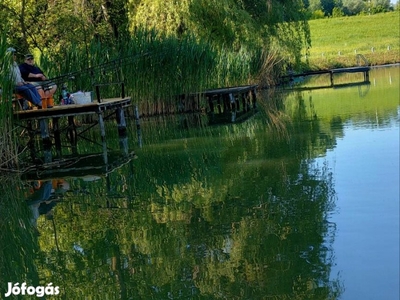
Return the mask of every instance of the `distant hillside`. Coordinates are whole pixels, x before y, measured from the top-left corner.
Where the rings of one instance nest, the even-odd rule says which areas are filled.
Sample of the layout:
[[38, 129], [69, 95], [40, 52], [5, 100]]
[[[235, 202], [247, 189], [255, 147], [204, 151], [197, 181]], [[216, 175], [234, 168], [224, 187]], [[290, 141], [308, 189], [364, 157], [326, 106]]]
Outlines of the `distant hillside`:
[[310, 62], [312, 69], [319, 69], [333, 67], [355, 66], [356, 62], [356, 54], [361, 54], [367, 58], [371, 65], [379, 65], [400, 62], [400, 16], [399, 11], [372, 15], [321, 19], [309, 21], [311, 33], [312, 45], [308, 58]]

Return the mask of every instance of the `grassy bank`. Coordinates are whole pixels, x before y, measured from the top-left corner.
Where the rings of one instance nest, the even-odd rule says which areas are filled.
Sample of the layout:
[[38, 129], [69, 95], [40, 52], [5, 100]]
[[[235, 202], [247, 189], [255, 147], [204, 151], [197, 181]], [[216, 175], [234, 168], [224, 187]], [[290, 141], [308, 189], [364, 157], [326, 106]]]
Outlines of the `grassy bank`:
[[361, 54], [367, 58], [371, 65], [379, 65], [400, 62], [400, 29], [399, 12], [392, 12], [373, 15], [348, 17], [334, 18], [313, 20], [309, 21], [311, 33], [312, 46], [308, 57], [311, 69], [320, 69], [336, 67], [343, 67], [354, 66], [356, 63], [356, 54]]

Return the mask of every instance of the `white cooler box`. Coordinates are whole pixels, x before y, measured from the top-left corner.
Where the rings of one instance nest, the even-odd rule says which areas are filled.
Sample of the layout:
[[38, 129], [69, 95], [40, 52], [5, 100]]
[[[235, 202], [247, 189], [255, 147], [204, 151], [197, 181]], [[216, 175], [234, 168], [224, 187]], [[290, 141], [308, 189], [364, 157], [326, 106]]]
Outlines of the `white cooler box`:
[[77, 104], [87, 104], [92, 102], [92, 92], [77, 92], [72, 94], [74, 103]]

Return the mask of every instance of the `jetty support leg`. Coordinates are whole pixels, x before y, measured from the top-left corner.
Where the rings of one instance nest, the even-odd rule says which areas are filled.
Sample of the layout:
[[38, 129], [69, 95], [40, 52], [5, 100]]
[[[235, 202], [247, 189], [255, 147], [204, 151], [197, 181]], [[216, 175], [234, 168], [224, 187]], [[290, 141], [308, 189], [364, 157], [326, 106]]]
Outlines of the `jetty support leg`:
[[248, 107], [246, 102], [246, 98], [244, 94], [242, 93], [238, 96], [241, 98], [242, 102], [242, 108], [244, 112], [247, 112], [248, 111]]
[[49, 133], [48, 124], [48, 120], [46, 119], [41, 119], [40, 118], [39, 123], [41, 134], [42, 141], [44, 146], [47, 147], [51, 146], [51, 141]]
[[254, 109], [256, 108], [257, 96], [256, 88], [254, 88], [251, 92], [251, 93], [253, 108]]
[[32, 160], [35, 160], [36, 156], [35, 143], [35, 132], [33, 128], [32, 121], [28, 120], [30, 121], [27, 121], [27, 129], [29, 137], [28, 146], [30, 150], [30, 155]]
[[60, 135], [59, 118], [57, 117], [55, 118], [53, 118], [53, 127], [54, 135], [55, 147], [57, 152], [57, 156], [61, 156], [61, 139]]
[[369, 71], [365, 71], [367, 72], [364, 72], [364, 80], [365, 82], [369, 82]]
[[98, 113], [98, 121], [100, 129], [100, 131], [102, 142], [105, 141], [105, 127], [103, 117], [101, 113]]
[[217, 104], [218, 112], [220, 115], [222, 111], [221, 106], [221, 97], [219, 94], [217, 97]]
[[100, 129], [101, 138], [102, 142], [103, 154], [103, 160], [106, 165], [108, 162], [108, 157], [106, 141], [105, 134], [106, 136], [105, 130], [105, 126], [103, 117], [101, 113], [98, 113], [98, 122]]
[[126, 122], [123, 108], [117, 108], [116, 111], [116, 117], [118, 128], [118, 130], [119, 136], [123, 136], [126, 135]]
[[48, 124], [49, 119], [40, 119], [39, 122], [41, 134], [41, 136], [43, 144], [44, 162], [46, 163], [50, 163], [52, 160], [52, 155], [51, 150], [52, 144], [49, 133]]
[[77, 136], [76, 127], [75, 123], [74, 118], [73, 116], [68, 116], [68, 136], [72, 147], [77, 145]]
[[214, 97], [210, 96], [207, 96], [208, 103], [209, 105], [210, 113], [214, 113], [214, 105], [213, 100], [212, 98]]
[[142, 139], [140, 123], [140, 116], [139, 112], [138, 107], [136, 104], [134, 107], [134, 112], [136, 125], [138, 140], [138, 145], [141, 149], [142, 145]]

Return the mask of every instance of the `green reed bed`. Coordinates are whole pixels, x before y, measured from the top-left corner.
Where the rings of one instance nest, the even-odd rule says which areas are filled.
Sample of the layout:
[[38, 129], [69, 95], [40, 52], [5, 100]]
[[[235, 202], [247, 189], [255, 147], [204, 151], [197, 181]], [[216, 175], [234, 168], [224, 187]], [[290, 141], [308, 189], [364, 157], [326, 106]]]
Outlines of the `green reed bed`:
[[[79, 90], [90, 91], [94, 90], [93, 84], [125, 83], [125, 95], [130, 96], [139, 106], [142, 112], [154, 113], [169, 112], [176, 112], [177, 96], [200, 92], [206, 89], [228, 86], [256, 83], [258, 77], [264, 63], [264, 56], [261, 50], [250, 50], [243, 49], [238, 52], [234, 52], [226, 50], [217, 50], [208, 44], [197, 41], [192, 37], [187, 37], [179, 39], [169, 36], [162, 36], [153, 32], [139, 31], [128, 41], [120, 41], [111, 46], [93, 42], [84, 48], [76, 45], [62, 53], [52, 61], [46, 59], [42, 60], [53, 76], [55, 69], [60, 74], [70, 74], [74, 76], [72, 80], [67, 76], [63, 76], [59, 81], [70, 81], [69, 90], [74, 91]], [[120, 95], [121, 91], [120, 84], [101, 86], [100, 91], [103, 97], [115, 97]]]
[[6, 52], [7, 46], [4, 35], [4, 33], [0, 38], [0, 57], [2, 58], [0, 61], [0, 87], [1, 91], [0, 98], [0, 170], [10, 167], [15, 167], [17, 164], [16, 160], [17, 146], [15, 142], [14, 134], [11, 117], [12, 95], [12, 88], [8, 79], [7, 81], [8, 72], [12, 58], [11, 53]]

